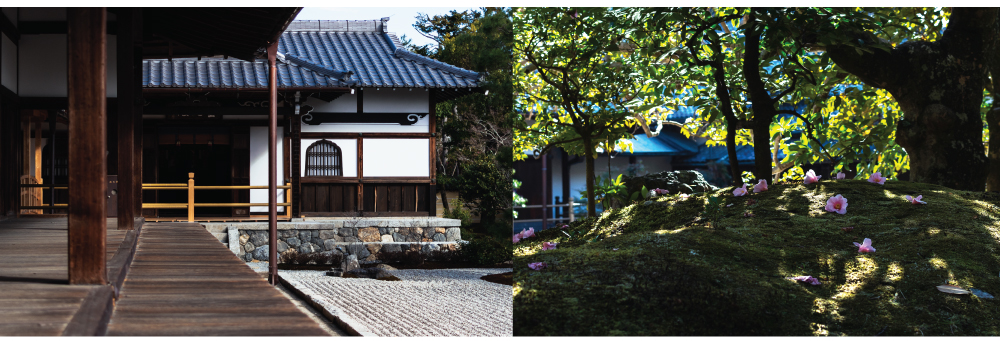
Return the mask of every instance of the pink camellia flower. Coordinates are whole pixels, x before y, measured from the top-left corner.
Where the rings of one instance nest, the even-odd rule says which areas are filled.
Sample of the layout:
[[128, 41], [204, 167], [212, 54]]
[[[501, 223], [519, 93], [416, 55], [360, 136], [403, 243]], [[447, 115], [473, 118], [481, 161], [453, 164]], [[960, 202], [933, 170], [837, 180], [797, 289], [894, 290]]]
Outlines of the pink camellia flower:
[[747, 194], [746, 184], [742, 184], [744, 185], [740, 188], [736, 188], [733, 193], [736, 197], [742, 196], [746, 194]]
[[534, 263], [530, 263], [528, 266], [530, 268], [534, 270], [541, 270], [546, 268], [547, 266], [548, 265], [544, 262], [538, 262]]
[[514, 244], [518, 243], [521, 239], [521, 233], [518, 233], [513, 235], [513, 242]]
[[666, 195], [664, 194], [669, 194], [669, 190], [657, 188], [650, 191], [655, 194], [657, 196]]
[[796, 277], [787, 277], [787, 279], [790, 279], [814, 285], [821, 285], [821, 283], [818, 279], [811, 276], [798, 276]]
[[862, 244], [860, 244], [856, 242], [853, 243], [854, 245], [859, 247], [859, 248], [858, 252], [862, 253], [866, 253], [875, 252], [875, 248], [871, 246], [872, 242], [870, 238], [865, 238]]
[[869, 177], [868, 182], [872, 183], [876, 183], [880, 185], [884, 185], [886, 178], [882, 176], [880, 172], [875, 172]]
[[526, 239], [530, 237], [534, 236], [534, 231], [533, 227], [526, 230], [522, 230], [521, 235], [521, 239]]
[[845, 179], [846, 175], [842, 172], [838, 172], [836, 176], [836, 179], [840, 180]]
[[542, 245], [542, 250], [551, 250], [556, 249], [557, 243], [547, 242], [543, 242]]
[[755, 193], [757, 193], [768, 190], [768, 188], [766, 180], [762, 179], [755, 185], [754, 184], [753, 191]]
[[805, 175], [805, 177], [804, 184], [808, 184], [817, 183], [822, 176], [817, 176], [814, 171], [810, 169]]
[[568, 229], [569, 227], [569, 225], [567, 224], [562, 224], [560, 227], [560, 229]]
[[838, 194], [836, 196], [829, 198], [825, 207], [825, 210], [829, 212], [835, 212], [841, 214], [845, 214], [847, 206], [848, 206], [847, 199]]
[[914, 198], [906, 194], [905, 199], [909, 201], [913, 204], [927, 204], [926, 202], [922, 201], [921, 202], [922, 196], [923, 195], [918, 195], [918, 196]]

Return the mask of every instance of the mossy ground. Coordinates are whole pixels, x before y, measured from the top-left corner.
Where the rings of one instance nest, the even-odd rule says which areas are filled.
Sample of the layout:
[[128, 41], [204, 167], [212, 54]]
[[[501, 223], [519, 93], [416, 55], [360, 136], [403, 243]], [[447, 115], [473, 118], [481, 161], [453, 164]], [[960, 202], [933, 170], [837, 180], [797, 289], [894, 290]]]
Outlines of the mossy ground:
[[[775, 184], [765, 192], [734, 198], [731, 187], [682, 199], [673, 195], [657, 199], [653, 204], [639, 203], [573, 224], [566, 230], [548, 229], [514, 246], [514, 335], [1000, 335], [1000, 300], [942, 293], [934, 288], [945, 283], [979, 289], [1000, 297], [1000, 195], [959, 191], [935, 185], [890, 181], [882, 186], [859, 180], [840, 180], [808, 185], [797, 183]], [[838, 193], [849, 199], [846, 215], [824, 211], [826, 200]], [[705, 214], [708, 196], [722, 197], [722, 214], [714, 221]], [[870, 237], [877, 252], [860, 255], [852, 242], [859, 242]], [[803, 274], [819, 278], [823, 284], [814, 286], [785, 279]], [[904, 197], [922, 195], [928, 205], [911, 205]], [[546, 262], [549, 268], [536, 272], [526, 266], [533, 262]], [[557, 250], [541, 251], [542, 241], [559, 242]], [[853, 225], [851, 233], [841, 229]]]

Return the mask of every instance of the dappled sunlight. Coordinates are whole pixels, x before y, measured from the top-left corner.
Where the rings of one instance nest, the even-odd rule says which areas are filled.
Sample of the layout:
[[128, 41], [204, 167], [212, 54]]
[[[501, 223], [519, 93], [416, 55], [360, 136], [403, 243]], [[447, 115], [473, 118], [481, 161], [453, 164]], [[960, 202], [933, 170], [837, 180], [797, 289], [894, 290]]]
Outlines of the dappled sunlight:
[[676, 234], [687, 230], [691, 228], [686, 226], [678, 229], [670, 230], [660, 230], [654, 231], [654, 233], [659, 234]]
[[518, 283], [514, 283], [513, 288], [513, 296], [517, 297], [522, 290], [522, 289], [521, 285]]
[[933, 228], [928, 228], [927, 231], [928, 235], [929, 235], [933, 236], [938, 234], [942, 231], [938, 228], [931, 227]]
[[836, 300], [841, 300], [853, 297], [861, 288], [878, 270], [878, 264], [873, 260], [867, 256], [863, 255], [858, 255], [853, 262], [848, 262], [845, 266], [845, 283], [838, 287], [837, 292], [832, 298]]
[[948, 262], [943, 259], [938, 257], [936, 257], [929, 259], [928, 262], [934, 269], [942, 270], [943, 269], [947, 269], [948, 265], [947, 263]]
[[897, 282], [901, 280], [903, 276], [904, 270], [898, 261], [893, 261], [895, 262], [890, 263], [887, 269], [887, 272], [884, 281], [893, 282]]

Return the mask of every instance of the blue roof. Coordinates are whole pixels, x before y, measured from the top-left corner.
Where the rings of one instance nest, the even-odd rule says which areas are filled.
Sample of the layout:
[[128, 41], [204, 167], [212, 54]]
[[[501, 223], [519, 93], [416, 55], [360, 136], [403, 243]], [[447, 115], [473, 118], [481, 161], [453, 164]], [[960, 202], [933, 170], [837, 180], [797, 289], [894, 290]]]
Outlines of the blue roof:
[[[623, 151], [621, 154], [637, 156], [652, 156], [671, 155], [688, 154], [690, 151], [669, 144], [658, 137], [650, 138], [643, 134], [644, 135], [635, 135], [635, 139], [631, 140], [633, 147], [633, 152]], [[662, 131], [660, 136], [663, 135]]]
[[[466, 89], [478, 87], [480, 83], [480, 74], [412, 53], [401, 48], [399, 40], [394, 34], [386, 32], [384, 21], [294, 21], [280, 37], [278, 51], [284, 61], [278, 63], [278, 88], [322, 87], [341, 88], [352, 86], [357, 87], [444, 88]], [[268, 73], [266, 61], [247, 61], [214, 57], [201, 59], [187, 58], [143, 60], [143, 87], [150, 88], [266, 88]]]
[[[700, 145], [697, 153], [689, 157], [677, 160], [678, 164], [692, 166], [702, 166], [709, 162], [715, 162], [729, 164], [728, 151], [726, 146], [718, 145], [710, 147], [706, 145]], [[754, 164], [753, 148], [748, 145], [737, 146], [737, 156], [741, 165]]]

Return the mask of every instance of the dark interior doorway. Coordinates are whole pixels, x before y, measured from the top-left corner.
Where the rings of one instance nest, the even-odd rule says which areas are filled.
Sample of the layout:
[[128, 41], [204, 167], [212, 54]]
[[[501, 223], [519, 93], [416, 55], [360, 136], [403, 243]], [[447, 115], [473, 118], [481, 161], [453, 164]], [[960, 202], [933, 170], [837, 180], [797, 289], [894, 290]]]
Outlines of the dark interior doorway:
[[[173, 145], [159, 145], [158, 173], [160, 183], [188, 183], [188, 173], [193, 172], [196, 186], [231, 186], [232, 153], [230, 145], [185, 144]], [[232, 190], [196, 190], [195, 195], [195, 203], [228, 203], [232, 201]], [[187, 203], [187, 190], [160, 190], [159, 197], [159, 203]], [[230, 216], [231, 208], [200, 207], [195, 209], [195, 216], [202, 217]], [[182, 217], [187, 216], [187, 211], [183, 209], [161, 209], [158, 214], [163, 217]]]

